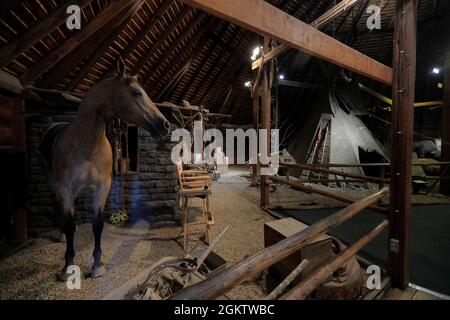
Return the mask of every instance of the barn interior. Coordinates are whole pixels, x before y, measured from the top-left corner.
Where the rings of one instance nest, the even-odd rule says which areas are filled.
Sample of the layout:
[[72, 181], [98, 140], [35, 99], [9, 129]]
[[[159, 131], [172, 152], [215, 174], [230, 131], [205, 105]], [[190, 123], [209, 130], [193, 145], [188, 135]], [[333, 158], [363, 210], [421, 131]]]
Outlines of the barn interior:
[[[410, 300], [449, 300], [450, 289], [450, 0], [261, 0], [231, 1], [193, 0], [0, 0], [0, 275], [0, 299], [114, 299], [163, 300], [167, 299]], [[110, 145], [107, 190], [102, 207], [86, 184], [75, 191], [75, 183], [81, 184], [86, 171], [77, 169], [74, 180], [68, 182], [73, 216], [75, 260], [68, 266], [67, 255], [71, 241], [62, 191], [68, 185], [54, 179], [60, 157], [68, 166], [86, 153], [77, 142], [97, 139], [89, 130], [97, 119]], [[130, 120], [134, 115], [120, 99], [119, 90], [98, 90], [117, 80], [135, 89], [129, 96], [152, 110], [142, 121], [165, 119], [159, 130]], [[91, 253], [97, 245], [97, 216], [102, 216], [102, 273]], [[59, 275], [81, 273], [80, 288]], [[220, 146], [217, 138], [202, 141], [207, 134], [222, 134], [227, 143]], [[81, 168], [91, 169], [97, 157], [83, 159]], [[190, 139], [186, 144], [173, 136], [182, 129]], [[86, 116], [87, 106], [99, 103], [99, 110]], [[173, 152], [179, 145], [186, 146], [176, 162]], [[240, 139], [232, 134], [246, 134], [242, 145], [229, 143]], [[71, 171], [65, 167], [58, 174], [68, 180]], [[103, 111], [110, 103], [114, 111]]]

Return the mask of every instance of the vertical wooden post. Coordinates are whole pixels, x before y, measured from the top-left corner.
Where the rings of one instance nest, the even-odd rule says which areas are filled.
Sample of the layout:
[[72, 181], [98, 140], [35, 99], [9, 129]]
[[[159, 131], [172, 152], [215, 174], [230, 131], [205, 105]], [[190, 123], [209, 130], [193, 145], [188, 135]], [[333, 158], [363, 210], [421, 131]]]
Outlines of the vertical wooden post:
[[[271, 112], [271, 99], [270, 84], [270, 80], [269, 76], [270, 72], [269, 64], [265, 65], [267, 66], [262, 66], [263, 70], [262, 77], [262, 86], [261, 109], [261, 119], [262, 129], [267, 129], [267, 153], [270, 153], [270, 144]], [[260, 196], [260, 203], [261, 207], [267, 207], [269, 203], [269, 182], [266, 176], [261, 175]], [[264, 54], [270, 53], [270, 39], [264, 36]]]
[[[259, 114], [259, 97], [260, 89], [259, 91], [259, 86], [258, 84], [258, 88], [254, 88], [254, 91], [252, 88], [252, 112], [253, 124], [253, 128], [258, 134]], [[252, 181], [251, 186], [257, 186], [258, 165], [254, 163], [251, 167], [252, 169]], [[256, 159], [256, 162], [258, 162], [258, 159]], [[258, 140], [258, 135], [257, 137], [257, 142]], [[258, 146], [257, 149], [255, 150], [258, 150]]]
[[410, 269], [410, 225], [412, 182], [411, 174], [412, 168], [412, 151], [413, 131], [416, 58], [416, 0], [397, 0], [396, 5], [393, 56], [393, 101], [391, 143], [391, 178], [390, 201], [391, 206], [389, 236], [389, 262], [388, 269], [394, 286], [405, 290], [409, 283]]
[[[444, 103], [442, 111], [442, 146], [441, 161], [450, 161], [450, 145], [447, 143], [450, 142], [450, 38], [447, 37], [445, 50], [444, 51], [444, 98], [443, 96]], [[447, 195], [450, 195], [450, 180], [444, 179], [440, 181], [440, 192]], [[448, 10], [447, 15], [447, 25], [446, 29], [448, 34], [450, 31], [450, 10]]]

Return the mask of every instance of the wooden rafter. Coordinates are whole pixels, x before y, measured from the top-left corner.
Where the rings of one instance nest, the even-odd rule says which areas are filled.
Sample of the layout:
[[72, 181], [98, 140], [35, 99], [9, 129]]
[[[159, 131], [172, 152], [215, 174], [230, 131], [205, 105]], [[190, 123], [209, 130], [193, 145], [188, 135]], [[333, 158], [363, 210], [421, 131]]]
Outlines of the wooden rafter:
[[[201, 101], [210, 94], [213, 95], [211, 91], [214, 86], [219, 83], [220, 85], [218, 89], [222, 91], [214, 91], [214, 95], [216, 96], [214, 103], [210, 103], [209, 99], [206, 103], [216, 110], [219, 110], [217, 104], [216, 106], [217, 101], [222, 102], [228, 99], [232, 92], [233, 84], [235, 84], [235, 79], [247, 68], [243, 63], [247, 58], [247, 50], [249, 42], [248, 41], [250, 37], [254, 37], [254, 34], [246, 30], [244, 30], [239, 41], [240, 45], [233, 49], [232, 57], [237, 56], [238, 57], [236, 62], [232, 64], [231, 70], [225, 71], [230, 67], [230, 63], [224, 63], [217, 73], [219, 76], [215, 80], [210, 82], [207, 87], [203, 90], [203, 94], [197, 98], [199, 102]], [[224, 84], [231, 83], [228, 87]], [[217, 93], [223, 93], [220, 95]]]
[[[246, 41], [252, 34], [248, 32], [244, 32], [241, 42], [243, 45], [233, 51], [233, 55], [238, 55], [239, 50], [241, 53], [238, 59], [237, 63], [233, 64], [231, 71], [229, 73], [231, 74], [230, 79], [236, 78], [235, 73], [236, 75], [237, 71], [242, 71], [242, 63], [246, 57], [245, 50], [242, 50], [243, 47], [246, 47], [247, 41]], [[208, 94], [215, 83], [221, 79], [217, 77], [216, 82], [211, 80], [204, 90], [202, 95], [198, 97], [198, 103], [204, 99]], [[220, 70], [219, 68], [218, 74], [221, 75], [225, 73], [225, 70], [229, 65], [225, 62]], [[230, 90], [229, 86], [225, 93], [226, 96]], [[211, 107], [216, 108], [214, 105]], [[226, 83], [225, 81], [221, 84]], [[218, 100], [221, 101], [223, 100]]]
[[[145, 84], [147, 83], [151, 76], [157, 76], [159, 72], [162, 68], [163, 63], [169, 58], [171, 52], [182, 43], [185, 41], [188, 41], [188, 36], [199, 22], [200, 24], [206, 14], [202, 13], [198, 13], [195, 18], [191, 20], [182, 33], [178, 35], [174, 41], [175, 47], [169, 46], [161, 53], [157, 61], [153, 64], [154, 68], [149, 74], [146, 78], [143, 79], [142, 83]], [[196, 42], [196, 39], [202, 36], [203, 31], [207, 29], [206, 25], [198, 31], [193, 37], [190, 41], [191, 44]]]
[[182, 10], [178, 13], [177, 18], [172, 21], [167, 28], [165, 28], [164, 32], [152, 46], [139, 58], [138, 62], [134, 64], [133, 68], [131, 70], [131, 74], [137, 74], [146, 63], [147, 63], [157, 50], [159, 50], [172, 33], [179, 25], [183, 20], [190, 12], [192, 10], [188, 6], [184, 6]]
[[[128, 5], [128, 10], [123, 10], [98, 31], [81, 44], [78, 49], [73, 51], [67, 55], [64, 59], [48, 72], [44, 78], [38, 85], [44, 88], [54, 87], [57, 83], [62, 81], [68, 73], [72, 72], [74, 67], [79, 65], [87, 56], [92, 56], [91, 52], [96, 50], [99, 43], [103, 42], [111, 36], [115, 34], [115, 29], [117, 32], [121, 31], [121, 25], [139, 9], [143, 1], [139, 0], [132, 4]], [[95, 59], [89, 58], [89, 62]], [[85, 54], [79, 54], [79, 52], [87, 53]]]
[[86, 6], [92, 0], [71, 0], [60, 6], [41, 21], [31, 28], [23, 35], [10, 42], [0, 50], [0, 68], [5, 66], [22, 54], [54, 29], [66, 21], [67, 17], [66, 10], [67, 6], [74, 4], [79, 6], [82, 8]]
[[108, 49], [113, 41], [117, 38], [122, 31], [128, 24], [133, 17], [137, 10], [131, 13], [125, 21], [105, 39], [103, 41], [95, 50], [95, 51], [89, 59], [81, 68], [77, 73], [76, 77], [73, 79], [71, 81], [67, 88], [70, 91], [74, 90], [77, 86], [84, 78], [87, 74]]
[[[125, 47], [124, 51], [120, 53], [125, 62], [127, 61], [133, 53], [142, 42], [153, 27], [155, 26], [159, 19], [161, 19], [170, 7], [174, 2], [174, 0], [166, 0], [151, 16], [137, 35], [130, 44]], [[115, 64], [113, 64], [105, 74], [107, 75], [114, 72]]]
[[[190, 63], [193, 58], [201, 51], [208, 40], [206, 36], [209, 29], [214, 30], [220, 25], [221, 21], [219, 20], [213, 20], [210, 24], [208, 29], [204, 30], [205, 31], [197, 34], [196, 41], [198, 40], [197, 44], [191, 52], [190, 54], [187, 54], [179, 60], [176, 56], [175, 60], [182, 62], [176, 63], [168, 70], [167, 75], [172, 75], [176, 74], [176, 72], [180, 70], [184, 70]], [[167, 89], [168, 85], [169, 85], [173, 82], [175, 78], [171, 77], [167, 82], [163, 79], [158, 79], [161, 83], [169, 83], [163, 88]], [[159, 97], [164, 91], [166, 90], [159, 90]], [[154, 85], [154, 81], [150, 84]]]
[[89, 23], [78, 32], [68, 39], [56, 49], [47, 55], [43, 60], [29, 68], [26, 73], [21, 76], [21, 81], [26, 85], [34, 81], [56, 64], [64, 58], [64, 57], [75, 49], [93, 34], [102, 28], [106, 23], [112, 19], [123, 10], [126, 10], [129, 4], [135, 2], [135, 0], [118, 0], [113, 2]]
[[[205, 77], [208, 77], [208, 72], [211, 68], [211, 64], [208, 66], [207, 64], [208, 60], [213, 52], [219, 47], [220, 41], [227, 30], [227, 25], [221, 31], [217, 37], [214, 37], [213, 42], [208, 51], [204, 56], [202, 60], [199, 62], [197, 70], [191, 75], [190, 80], [190, 85], [186, 87], [180, 95], [181, 99], [187, 98], [186, 95], [189, 91], [189, 90], [193, 89], [195, 83], [198, 79], [200, 72], [204, 70], [205, 66], [207, 68], [205, 72]], [[220, 50], [218, 59], [215, 61], [219, 62], [227, 50]]]

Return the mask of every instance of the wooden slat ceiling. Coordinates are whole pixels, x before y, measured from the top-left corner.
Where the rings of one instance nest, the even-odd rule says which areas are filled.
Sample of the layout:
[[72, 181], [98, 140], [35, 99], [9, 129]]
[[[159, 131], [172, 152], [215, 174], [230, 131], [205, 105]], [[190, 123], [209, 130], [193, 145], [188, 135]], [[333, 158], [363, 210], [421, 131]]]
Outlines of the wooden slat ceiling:
[[[249, 58], [253, 49], [262, 40], [258, 35], [189, 7], [177, 0], [142, 0], [142, 5], [137, 11], [132, 5], [140, 1], [112, 0], [51, 0], [47, 1], [39, 0], [10, 1], [0, 0], [2, 10], [0, 14], [0, 43], [1, 49], [24, 36], [60, 9], [74, 2], [84, 4], [82, 11], [82, 30], [73, 32], [66, 28], [65, 21], [48, 30], [34, 43], [28, 44], [27, 49], [3, 66], [3, 69], [37, 87], [84, 92], [97, 82], [114, 71], [118, 55], [124, 58], [129, 69], [137, 73], [142, 84], [153, 99], [158, 102], [167, 101], [177, 103], [183, 98], [195, 105], [202, 105], [214, 111], [233, 114], [233, 123], [250, 123], [250, 91], [243, 87], [244, 82], [253, 78]], [[384, 5], [382, 15], [382, 29], [369, 32], [366, 25], [368, 15], [365, 11], [366, 6], [374, 1], [363, 0], [327, 26], [323, 30], [365, 54], [391, 66], [392, 46], [392, 20], [395, 0], [377, 2]], [[433, 64], [442, 65], [444, 30], [444, 13], [449, 9], [447, 0], [420, 0], [419, 4], [418, 63], [418, 94], [421, 98], [434, 97], [439, 94], [430, 83], [429, 70]], [[280, 70], [291, 80], [315, 83], [323, 83], [322, 62], [291, 50], [278, 59]], [[298, 18], [309, 23], [332, 7], [338, 1], [330, 0], [265, 0]], [[280, 91], [280, 106], [286, 117], [291, 115], [292, 109], [306, 103], [314, 91], [283, 87]], [[102, 13], [110, 9], [116, 1], [124, 3], [119, 12], [103, 21]], [[45, 61], [64, 45], [73, 49], [56, 61]], [[365, 79], [367, 86], [389, 93], [389, 88]], [[84, 36], [78, 35], [89, 27], [96, 32]], [[74, 44], [72, 40], [77, 37], [83, 41]]]

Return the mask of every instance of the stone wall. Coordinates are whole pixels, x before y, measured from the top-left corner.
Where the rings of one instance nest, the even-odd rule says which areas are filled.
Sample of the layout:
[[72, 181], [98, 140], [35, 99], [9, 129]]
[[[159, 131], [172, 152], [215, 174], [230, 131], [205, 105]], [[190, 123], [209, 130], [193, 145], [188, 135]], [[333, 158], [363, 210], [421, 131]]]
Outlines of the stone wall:
[[[138, 172], [129, 174], [125, 176], [114, 176], [112, 185], [105, 209], [105, 215], [108, 216], [121, 208], [122, 200], [125, 208], [134, 219], [141, 217], [153, 220], [173, 220], [178, 219], [178, 189], [176, 169], [170, 158], [171, 145], [168, 144], [157, 150], [157, 146], [153, 139], [145, 130], [139, 129]], [[61, 114], [59, 115], [45, 115], [31, 116], [27, 118], [27, 153], [28, 181], [29, 189], [28, 214], [29, 234], [35, 234], [56, 227], [59, 220], [57, 207], [50, 189], [47, 183], [47, 174], [38, 154], [37, 148], [42, 135], [52, 122], [70, 122], [75, 118], [76, 114]], [[83, 194], [76, 201], [76, 215], [77, 223], [90, 222], [93, 214], [92, 207], [92, 197], [88, 194]]]

